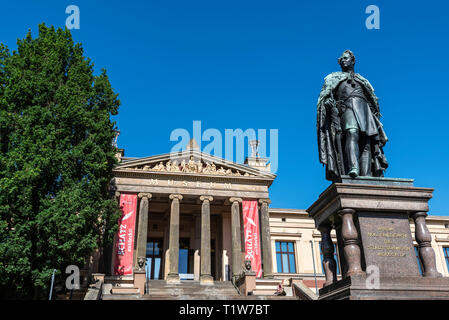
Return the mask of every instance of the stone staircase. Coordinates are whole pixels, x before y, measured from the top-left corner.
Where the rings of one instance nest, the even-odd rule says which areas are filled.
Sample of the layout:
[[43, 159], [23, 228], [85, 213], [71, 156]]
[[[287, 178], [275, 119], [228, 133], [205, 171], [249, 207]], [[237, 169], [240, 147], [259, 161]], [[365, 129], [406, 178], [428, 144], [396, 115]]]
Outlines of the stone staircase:
[[134, 294], [138, 295], [139, 292], [137, 288], [134, 287], [133, 276], [129, 275], [127, 276], [109, 276], [105, 277], [105, 283], [103, 287], [103, 294], [111, 294], [120, 296], [121, 295], [125, 295]]
[[[132, 292], [132, 284], [126, 283], [126, 279], [115, 279], [115, 286], [112, 287], [111, 294], [108, 294], [103, 290], [102, 300], [265, 300], [280, 299], [284, 300], [297, 299], [296, 297], [286, 296], [280, 297], [272, 295], [276, 290], [278, 284], [269, 283], [264, 283], [259, 295], [245, 296], [239, 294], [231, 282], [227, 281], [225, 282], [215, 281], [213, 285], [202, 285], [197, 281], [182, 281], [178, 284], [174, 284], [168, 283], [164, 280], [151, 280], [148, 284], [149, 290], [145, 295], [141, 296], [136, 292]], [[274, 290], [268, 289], [268, 285], [275, 285]]]
[[[253, 292], [253, 295], [258, 296], [274, 296], [274, 294], [278, 288], [279, 284], [281, 284], [282, 286], [283, 280], [281, 279], [256, 279], [256, 288]], [[283, 297], [290, 296], [293, 296], [291, 288], [287, 287], [284, 287], [284, 291], [285, 291], [287, 295]], [[274, 297], [280, 298], [282, 297], [276, 296]]]

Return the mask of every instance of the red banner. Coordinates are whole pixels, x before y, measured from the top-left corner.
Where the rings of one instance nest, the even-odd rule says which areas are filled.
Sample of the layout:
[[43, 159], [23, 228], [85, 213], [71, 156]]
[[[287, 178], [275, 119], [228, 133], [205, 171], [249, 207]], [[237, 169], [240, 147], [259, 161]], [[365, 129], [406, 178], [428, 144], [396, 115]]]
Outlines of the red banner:
[[120, 194], [120, 206], [122, 210], [122, 216], [119, 220], [119, 228], [117, 236], [116, 253], [114, 271], [114, 275], [131, 275], [133, 271], [133, 262], [134, 240], [135, 227], [137, 203], [137, 195], [133, 194]]
[[245, 260], [250, 260], [251, 262], [252, 270], [256, 272], [256, 277], [258, 278], [262, 277], [262, 268], [260, 247], [259, 230], [259, 221], [258, 208], [257, 201], [246, 201], [246, 200], [242, 202], [243, 216], [245, 247]]

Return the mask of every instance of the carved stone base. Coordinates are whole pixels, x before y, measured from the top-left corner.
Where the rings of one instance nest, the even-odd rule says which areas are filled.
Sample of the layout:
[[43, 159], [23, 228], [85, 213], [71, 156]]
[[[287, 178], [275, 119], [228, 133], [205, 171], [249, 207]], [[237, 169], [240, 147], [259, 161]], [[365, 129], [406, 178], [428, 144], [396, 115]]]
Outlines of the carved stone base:
[[179, 274], [168, 274], [167, 277], [166, 282], [169, 283], [173, 284], [177, 284], [181, 283], [180, 279]]
[[[436, 269], [434, 252], [431, 246], [431, 236], [425, 224], [426, 213], [429, 209], [428, 201], [432, 196], [433, 189], [414, 187], [412, 179], [372, 178], [348, 179], [344, 177], [341, 183], [332, 183], [307, 210], [315, 222], [316, 227], [322, 232], [324, 243], [331, 227], [336, 231], [340, 265], [343, 279], [335, 283], [330, 265], [326, 273], [326, 285], [320, 292], [320, 299], [444, 299], [449, 298], [449, 278], [441, 278]], [[419, 254], [423, 271], [423, 277], [420, 273], [410, 228], [410, 218], [413, 218], [415, 223], [415, 238], [419, 245]], [[368, 276], [370, 280], [381, 279], [380, 289], [365, 284]]]
[[319, 290], [319, 300], [449, 300], [449, 278], [407, 277], [380, 277], [378, 287], [375, 287], [375, 284], [369, 276], [351, 276], [325, 287]]
[[212, 285], [214, 284], [214, 280], [212, 276], [210, 275], [201, 275], [200, 278], [200, 284], [205, 285]]

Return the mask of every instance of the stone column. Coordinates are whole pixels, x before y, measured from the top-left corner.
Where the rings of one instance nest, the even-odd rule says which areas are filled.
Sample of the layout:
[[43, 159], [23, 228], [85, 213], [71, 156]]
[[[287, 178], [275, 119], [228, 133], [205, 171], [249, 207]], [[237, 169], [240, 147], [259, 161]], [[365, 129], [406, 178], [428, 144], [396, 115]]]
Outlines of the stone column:
[[145, 270], [146, 255], [147, 235], [148, 223], [149, 199], [151, 199], [152, 195], [151, 193], [139, 193], [138, 196], [140, 199], [139, 218], [138, 223], [137, 246], [137, 263], [135, 267], [138, 271]]
[[261, 233], [261, 237], [263, 272], [263, 278], [273, 278], [272, 265], [271, 235], [270, 232], [268, 205], [272, 202], [268, 199], [260, 199], [259, 202], [261, 205], [260, 211]]
[[356, 210], [350, 209], [344, 209], [337, 211], [342, 220], [341, 233], [343, 241], [344, 249], [344, 256], [348, 266], [348, 270], [344, 276], [361, 275], [365, 274], [361, 267], [361, 251], [359, 246], [358, 233], [353, 221], [353, 216]]
[[431, 245], [431, 235], [427, 228], [425, 220], [427, 213], [425, 212], [418, 212], [412, 215], [415, 225], [415, 238], [419, 246], [418, 250], [420, 259], [422, 263], [423, 269], [423, 277], [442, 277], [442, 275], [438, 272], [436, 268], [435, 253]]
[[194, 221], [194, 249], [195, 247], [194, 256], [194, 280], [196, 281], [200, 281], [201, 261], [200, 263], [201, 239], [201, 216], [196, 216], [195, 214]]
[[200, 199], [202, 201], [201, 222], [201, 261], [200, 284], [213, 284], [213, 279], [211, 275], [211, 247], [210, 224], [210, 202], [214, 199], [210, 196], [201, 196]]
[[231, 211], [231, 226], [232, 248], [232, 277], [234, 281], [239, 277], [242, 271], [242, 261], [241, 246], [240, 213], [239, 209], [242, 199], [233, 197], [229, 199], [232, 204]]
[[172, 200], [171, 205], [170, 225], [169, 246], [169, 272], [167, 276], [167, 283], [179, 283], [180, 281], [178, 269], [179, 265], [179, 220], [180, 216], [179, 211], [179, 206], [180, 200], [182, 200], [184, 196], [177, 194], [171, 194], [168, 199]]
[[334, 258], [334, 246], [330, 235], [332, 227], [326, 224], [327, 225], [321, 225], [318, 229], [321, 233], [321, 249], [323, 256], [323, 263], [325, 275], [326, 280], [324, 286], [329, 285], [337, 281], [336, 268], [336, 262]]

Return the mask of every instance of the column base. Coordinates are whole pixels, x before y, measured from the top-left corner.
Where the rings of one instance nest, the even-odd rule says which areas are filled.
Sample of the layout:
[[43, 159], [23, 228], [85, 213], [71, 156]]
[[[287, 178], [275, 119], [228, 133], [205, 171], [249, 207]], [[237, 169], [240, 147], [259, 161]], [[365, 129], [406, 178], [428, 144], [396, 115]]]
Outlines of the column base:
[[169, 274], [167, 277], [166, 282], [168, 283], [177, 284], [181, 283], [179, 276], [179, 274]]
[[273, 279], [274, 277], [274, 275], [272, 274], [263, 274], [263, 278], [266, 279]]
[[208, 285], [212, 285], [214, 284], [214, 280], [212, 276], [210, 275], [201, 275], [200, 278], [200, 284]]

